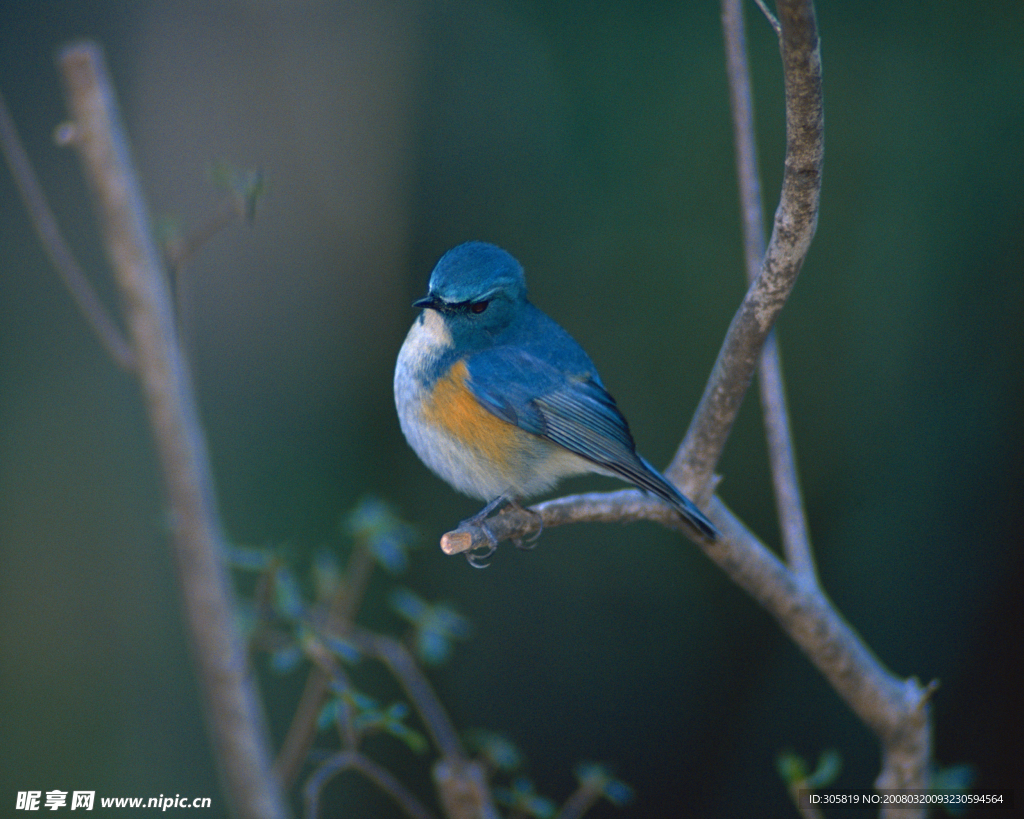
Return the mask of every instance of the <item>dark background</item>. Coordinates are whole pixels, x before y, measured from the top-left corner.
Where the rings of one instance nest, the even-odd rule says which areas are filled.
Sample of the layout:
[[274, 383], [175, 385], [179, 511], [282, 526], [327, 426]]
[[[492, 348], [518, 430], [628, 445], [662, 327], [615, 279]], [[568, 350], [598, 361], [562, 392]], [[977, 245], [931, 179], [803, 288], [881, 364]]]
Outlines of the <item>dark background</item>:
[[[478, 507], [431, 476], [404, 443], [392, 408], [392, 363], [436, 258], [471, 237], [500, 243], [524, 262], [533, 299], [585, 345], [630, 421], [641, 452], [664, 465], [683, 434], [744, 284], [718, 5], [711, 3], [394, 2], [386, 4], [5, 2], [0, 29], [0, 85], [69, 240], [109, 303], [116, 303], [78, 162], [50, 138], [65, 112], [53, 54], [67, 40], [88, 35], [105, 45], [153, 214], [195, 226], [220, 201], [209, 172], [220, 161], [264, 170], [268, 187], [253, 228], [235, 226], [213, 240], [190, 270], [188, 337], [226, 530], [239, 543], [285, 546], [298, 559], [339, 538], [337, 520], [366, 492], [391, 500], [422, 534], [406, 583], [429, 599], [450, 599], [474, 621], [475, 634], [433, 678], [459, 727], [502, 729], [522, 747], [538, 791], [563, 800], [578, 760], [604, 760], [637, 791], [629, 809], [598, 808], [593, 816], [793, 816], [773, 760], [785, 748], [811, 758], [838, 748], [845, 764], [837, 787], [867, 789], [879, 770], [878, 745], [773, 622], [690, 545], [650, 525], [569, 527], [546, 532], [532, 554], [504, 546], [486, 572], [440, 554], [436, 537]], [[779, 328], [802, 478], [821, 575], [831, 599], [896, 674], [941, 681], [934, 705], [937, 760], [976, 766], [980, 788], [1016, 788], [1024, 765], [1021, 695], [1021, 313], [1024, 278], [1024, 6], [1017, 0], [988, 3], [820, 3], [827, 122], [825, 179], [818, 235]], [[223, 812], [183, 632], [149, 432], [136, 385], [107, 360], [47, 263], [4, 168], [0, 187], [0, 816], [12, 813], [17, 790], [91, 789], [104, 796], [209, 795]], [[722, 498], [771, 544], [778, 543], [756, 396], [750, 397], [720, 465]], [[751, 5], [747, 14], [768, 214], [776, 204], [783, 145], [781, 78], [773, 33]], [[299, 674], [265, 680], [266, 704], [279, 739], [302, 681]], [[387, 815], [388, 803], [348, 777], [328, 791], [355, 816]], [[373, 585], [365, 622], [396, 631], [400, 622], [383, 611], [384, 580]]]

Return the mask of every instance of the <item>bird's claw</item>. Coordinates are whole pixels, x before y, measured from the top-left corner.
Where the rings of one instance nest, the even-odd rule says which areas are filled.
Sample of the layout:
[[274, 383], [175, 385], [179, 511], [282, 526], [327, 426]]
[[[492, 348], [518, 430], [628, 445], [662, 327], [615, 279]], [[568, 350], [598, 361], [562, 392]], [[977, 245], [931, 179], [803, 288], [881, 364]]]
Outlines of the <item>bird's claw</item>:
[[460, 524], [460, 528], [469, 527], [475, 527], [481, 530], [487, 538], [487, 545], [479, 546], [465, 553], [468, 561], [474, 568], [483, 568], [489, 565], [489, 559], [497, 549], [498, 541], [486, 521], [489, 515], [501, 504], [505, 503], [517, 510], [533, 516], [537, 521], [537, 531], [526, 538], [518, 537], [509, 538], [518, 549], [528, 550], [534, 548], [544, 528], [542, 515], [534, 510], [526, 508], [513, 499], [504, 496], [500, 496], [486, 505], [481, 511], [472, 517], [465, 520]]
[[[468, 563], [475, 568], [486, 568], [489, 564], [489, 559], [497, 550], [498, 542], [490, 528], [484, 520], [476, 520], [480, 515], [463, 522], [463, 525], [472, 523], [482, 530], [488, 541], [487, 545], [476, 547], [465, 553]], [[486, 508], [485, 512], [491, 511]]]
[[535, 548], [537, 542], [544, 529], [543, 516], [539, 513], [531, 509], [526, 508], [513, 501], [509, 503], [520, 511], [530, 515], [536, 519], [537, 523], [537, 531], [524, 539], [519, 537], [511, 538], [512, 542], [518, 549], [525, 550], [530, 550]]

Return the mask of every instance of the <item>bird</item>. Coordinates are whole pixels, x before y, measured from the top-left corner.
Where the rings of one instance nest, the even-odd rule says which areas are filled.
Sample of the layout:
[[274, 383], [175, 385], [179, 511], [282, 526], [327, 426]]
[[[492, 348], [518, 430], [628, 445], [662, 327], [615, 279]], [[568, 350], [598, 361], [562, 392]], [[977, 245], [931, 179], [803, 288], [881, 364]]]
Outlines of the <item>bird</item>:
[[[566, 477], [590, 473], [614, 476], [656, 496], [671, 506], [695, 533], [712, 541], [720, 535], [703, 512], [638, 453], [627, 423], [586, 352], [563, 328], [528, 300], [524, 270], [515, 257], [494, 244], [470, 240], [444, 253], [430, 275], [427, 295], [412, 304], [420, 309], [399, 352], [394, 373], [394, 393], [400, 428], [412, 449], [430, 470], [459, 492], [488, 502], [482, 512], [465, 522], [482, 523], [491, 511], [504, 503], [515, 504], [544, 492]], [[483, 528], [492, 545], [485, 558], [497, 545], [487, 526]]]

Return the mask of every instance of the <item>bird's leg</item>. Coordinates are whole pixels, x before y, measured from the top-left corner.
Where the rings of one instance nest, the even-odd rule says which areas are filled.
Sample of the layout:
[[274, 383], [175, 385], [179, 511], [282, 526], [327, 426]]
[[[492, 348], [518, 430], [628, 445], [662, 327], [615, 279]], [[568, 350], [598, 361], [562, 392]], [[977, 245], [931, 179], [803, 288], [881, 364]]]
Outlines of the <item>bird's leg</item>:
[[524, 507], [513, 498], [509, 498], [508, 504], [515, 509], [526, 514], [533, 516], [537, 520], [538, 530], [524, 541], [522, 538], [510, 538], [517, 548], [527, 550], [534, 548], [544, 528], [542, 515], [536, 511]]
[[500, 495], [491, 501], [477, 514], [460, 522], [459, 528], [470, 526], [476, 527], [482, 530], [488, 541], [488, 545], [484, 547], [478, 547], [466, 552], [467, 561], [475, 568], [486, 568], [489, 564], [489, 559], [497, 549], [498, 541], [485, 521], [491, 512], [509, 499], [504, 495]]
[[490, 501], [480, 512], [465, 520], [459, 525], [469, 525], [480, 526], [487, 517], [498, 507], [507, 502], [511, 502], [511, 496], [506, 494], [502, 494]]
[[497, 549], [498, 541], [487, 523], [487, 518], [501, 505], [506, 504], [518, 511], [531, 515], [537, 519], [538, 528], [536, 532], [526, 539], [515, 537], [509, 538], [518, 549], [533, 549], [543, 530], [543, 518], [539, 513], [524, 507], [509, 493], [504, 493], [488, 503], [481, 511], [460, 523], [460, 528], [470, 526], [478, 528], [483, 532], [488, 541], [488, 545], [479, 547], [466, 553], [467, 559], [471, 565], [477, 568], [482, 568], [488, 565], [488, 560]]

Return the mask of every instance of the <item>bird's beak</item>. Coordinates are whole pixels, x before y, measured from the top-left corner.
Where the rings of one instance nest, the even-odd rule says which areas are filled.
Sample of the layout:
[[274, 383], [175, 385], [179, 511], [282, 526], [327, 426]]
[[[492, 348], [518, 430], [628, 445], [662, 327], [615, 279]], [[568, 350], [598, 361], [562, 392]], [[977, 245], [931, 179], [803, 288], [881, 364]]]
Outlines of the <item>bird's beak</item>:
[[436, 296], [429, 293], [427, 296], [414, 302], [412, 306], [418, 308], [430, 308], [440, 311], [444, 306], [444, 302]]

